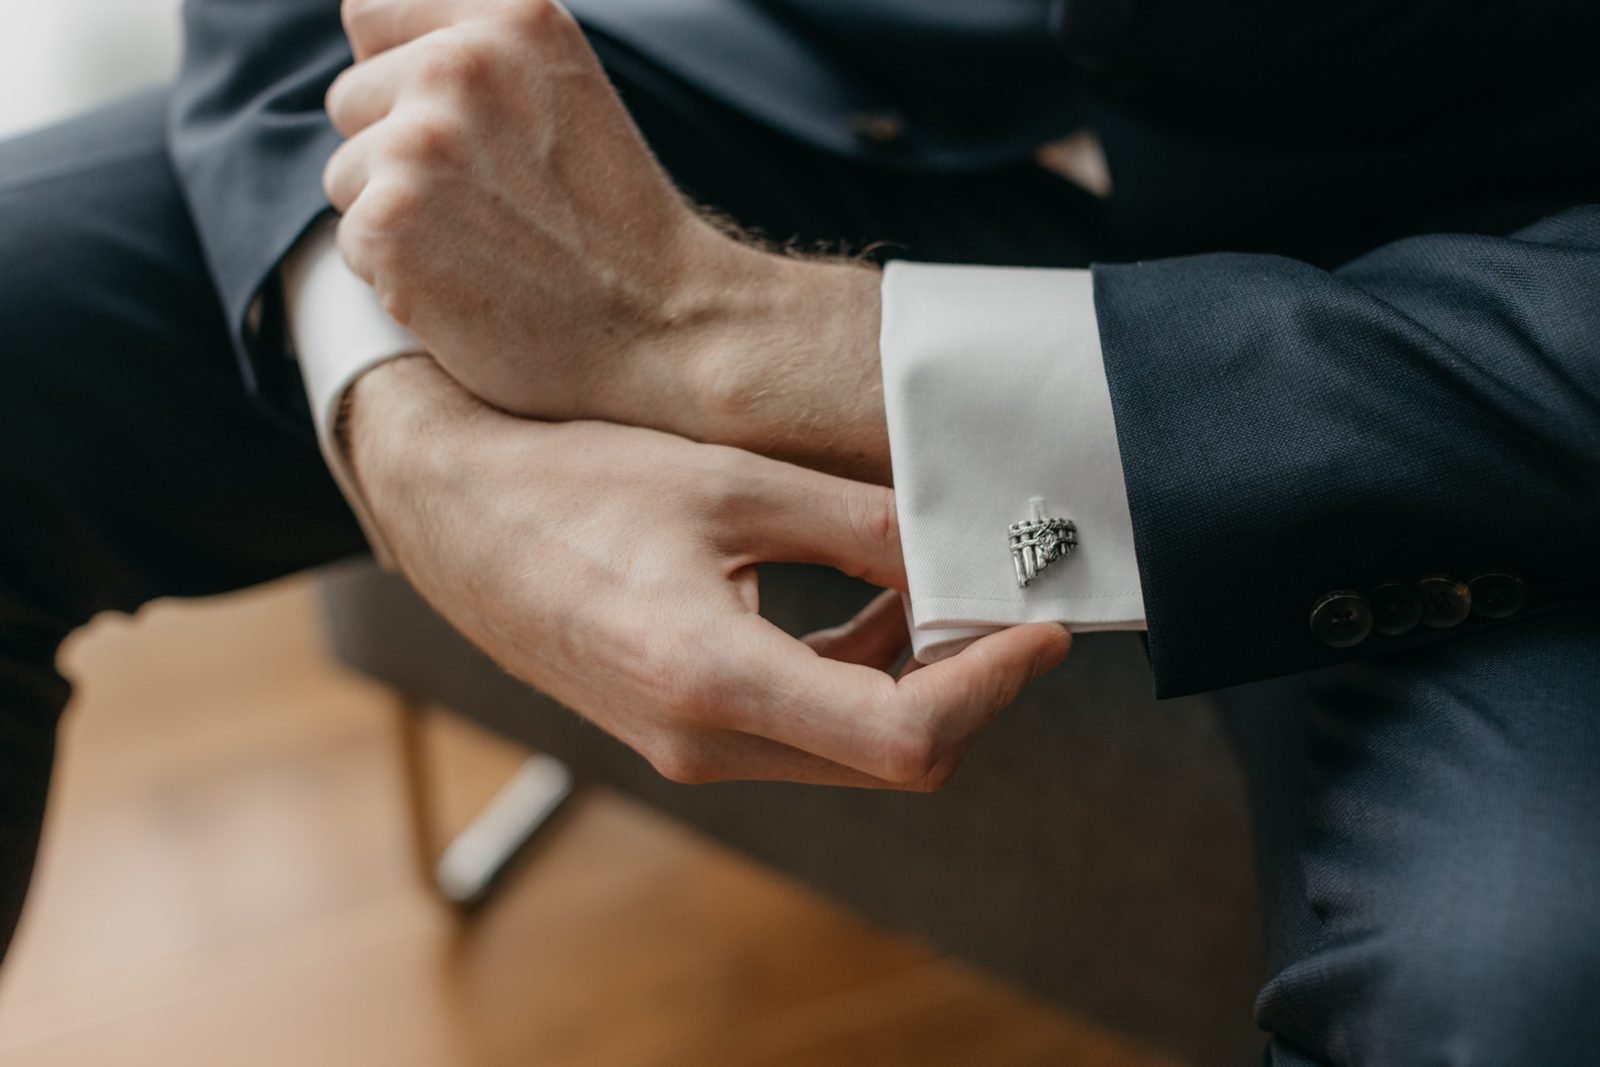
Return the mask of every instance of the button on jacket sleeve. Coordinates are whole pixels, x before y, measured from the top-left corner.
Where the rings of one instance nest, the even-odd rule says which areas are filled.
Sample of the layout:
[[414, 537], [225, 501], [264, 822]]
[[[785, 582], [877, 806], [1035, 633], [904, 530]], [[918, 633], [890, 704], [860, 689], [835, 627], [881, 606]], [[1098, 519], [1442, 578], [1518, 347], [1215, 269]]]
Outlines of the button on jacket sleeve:
[[[914, 647], [920, 659], [935, 660], [994, 627], [1032, 621], [1062, 621], [1076, 630], [1143, 629], [1144, 609], [1113, 413], [1101, 359], [1090, 272], [892, 264], [885, 273], [881, 349], [895, 486], [909, 581]], [[1029, 518], [1035, 497], [1048, 516], [1069, 519], [1077, 526], [1078, 549], [1050, 565], [1026, 589], [1019, 587], [1008, 541], [1009, 524]]]
[[[1451, 234], [1405, 238], [1330, 272], [1279, 256], [1218, 254], [1095, 268], [1096, 309], [1144, 590], [1151, 658], [1160, 694], [1177, 695], [1470, 636], [1473, 630], [1552, 610], [1593, 610], [1600, 588], [1600, 207], [1583, 205], [1506, 236]], [[1423, 626], [1383, 617], [1358, 627], [1360, 639], [1326, 641], [1311, 632], [1313, 610], [1331, 593], [1346, 589], [1389, 609], [1396, 581], [1423, 590]], [[1486, 601], [1482, 606], [1432, 604], [1430, 581]]]

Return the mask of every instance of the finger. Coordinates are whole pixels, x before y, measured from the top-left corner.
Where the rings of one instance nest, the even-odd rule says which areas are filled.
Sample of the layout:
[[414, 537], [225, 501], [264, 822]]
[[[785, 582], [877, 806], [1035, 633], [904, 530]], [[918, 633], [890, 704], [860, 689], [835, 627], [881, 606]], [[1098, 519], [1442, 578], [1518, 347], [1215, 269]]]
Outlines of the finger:
[[[386, 183], [381, 176], [369, 180], [355, 201], [347, 206], [338, 222], [335, 235], [339, 251], [349, 269], [370, 286], [378, 286], [378, 269], [386, 233], [396, 208], [388, 205], [402, 198], [393, 192], [394, 183]], [[393, 315], [395, 310], [386, 303], [386, 308]]]
[[345, 0], [342, 9], [344, 27], [358, 61], [364, 61], [439, 29], [455, 24], [476, 8], [481, 9], [481, 0]]
[[1037, 623], [1008, 628], [973, 642], [955, 655], [926, 666], [906, 676], [896, 684], [902, 711], [935, 725], [934, 749], [963, 748], [994, 716], [1013, 702], [1027, 683], [1060, 664], [1071, 649], [1072, 638], [1066, 628], [1054, 623]]
[[805, 637], [803, 641], [820, 655], [829, 659], [860, 665], [883, 671], [890, 670], [909, 645], [909, 630], [901, 595], [897, 590], [885, 590], [844, 625], [815, 632]]
[[742, 682], [727, 689], [736, 702], [724, 711], [734, 718], [721, 725], [768, 738], [884, 780], [908, 786], [937, 786], [949, 773], [976, 733], [1017, 696], [1028, 680], [1058, 664], [1070, 646], [1070, 634], [1057, 624], [1035, 624], [1011, 628], [978, 640], [954, 656], [895, 681], [874, 669], [822, 659], [764, 620], [747, 616], [739, 634], [721, 644], [727, 672], [743, 669]]
[[394, 50], [346, 69], [334, 80], [325, 97], [324, 103], [330, 121], [344, 137], [351, 137], [386, 117], [393, 109], [403, 88], [410, 80], [410, 74], [423, 59], [423, 46], [419, 44]]
[[893, 491], [772, 460], [762, 460], [739, 528], [740, 550], [752, 553], [757, 561], [820, 563], [886, 588], [905, 590], [907, 586]]
[[898, 679], [903, 680], [911, 674], [921, 669], [926, 665], [913, 656], [907, 660], [897, 675]]
[[346, 213], [365, 190], [370, 179], [378, 135], [376, 131], [366, 131], [339, 146], [326, 164], [323, 175], [324, 193], [337, 212]]

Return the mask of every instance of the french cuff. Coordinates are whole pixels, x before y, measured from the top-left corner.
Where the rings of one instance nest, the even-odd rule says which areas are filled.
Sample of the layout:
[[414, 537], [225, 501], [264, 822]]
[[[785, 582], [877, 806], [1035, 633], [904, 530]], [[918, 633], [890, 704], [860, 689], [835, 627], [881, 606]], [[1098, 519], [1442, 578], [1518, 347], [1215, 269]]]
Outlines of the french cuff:
[[336, 221], [330, 218], [311, 229], [284, 260], [282, 276], [289, 329], [309, 398], [312, 417], [325, 461], [357, 518], [379, 563], [393, 570], [394, 560], [369, 510], [349, 460], [335, 434], [346, 391], [366, 371], [393, 358], [425, 351], [416, 338], [387, 315], [374, 291], [347, 267], [337, 248], [335, 233]]
[[[982, 635], [1019, 623], [1056, 620], [1075, 631], [1143, 630], [1145, 614], [1115, 422], [1101, 354], [1090, 271], [894, 264], [885, 271], [880, 345], [895, 491], [909, 587], [907, 600], [914, 654], [925, 663], [948, 656]], [[1047, 565], [1026, 588], [1020, 586], [1009, 540], [1010, 524], [1036, 517], [1036, 500], [1044, 516], [1071, 520], [1077, 531], [1077, 550]]]

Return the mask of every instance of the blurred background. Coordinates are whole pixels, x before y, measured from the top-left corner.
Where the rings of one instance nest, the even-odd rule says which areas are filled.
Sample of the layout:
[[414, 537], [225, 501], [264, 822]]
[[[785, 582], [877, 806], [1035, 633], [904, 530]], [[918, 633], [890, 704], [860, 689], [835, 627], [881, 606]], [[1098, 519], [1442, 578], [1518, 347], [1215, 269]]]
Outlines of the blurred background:
[[[0, 1062], [10, 1067], [252, 1065], [428, 1067], [527, 1064], [1132, 1064], [1166, 1063], [1091, 1025], [1059, 1014], [913, 943], [886, 935], [783, 880], [602, 789], [585, 791], [487, 910], [465, 923], [424, 890], [413, 863], [396, 750], [394, 698], [330, 664], [308, 584], [297, 579], [213, 603], [156, 605], [135, 619], [103, 619], [70, 643], [63, 661], [77, 685], [31, 907], [0, 982]], [[169, 77], [178, 60], [178, 0], [5, 0], [0, 45], [0, 135], [57, 120], [96, 102]], [[444, 822], [460, 826], [519, 764], [523, 754], [437, 715], [428, 722]]]
[[179, 0], [50, 0], [46, 3], [6, 0], [0, 6], [4, 21], [0, 39], [0, 134], [67, 117], [87, 105], [168, 78], [176, 68], [179, 55]]

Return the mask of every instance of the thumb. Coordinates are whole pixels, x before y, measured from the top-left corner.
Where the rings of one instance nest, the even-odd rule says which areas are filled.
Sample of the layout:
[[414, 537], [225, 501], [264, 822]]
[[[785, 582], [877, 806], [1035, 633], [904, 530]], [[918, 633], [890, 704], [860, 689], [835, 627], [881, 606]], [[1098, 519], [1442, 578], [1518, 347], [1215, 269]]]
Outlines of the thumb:
[[938, 726], [944, 743], [959, 747], [1013, 701], [1030, 681], [1060, 664], [1071, 650], [1071, 632], [1057, 623], [1035, 623], [1011, 627], [978, 639], [957, 654], [903, 676], [897, 686]]

